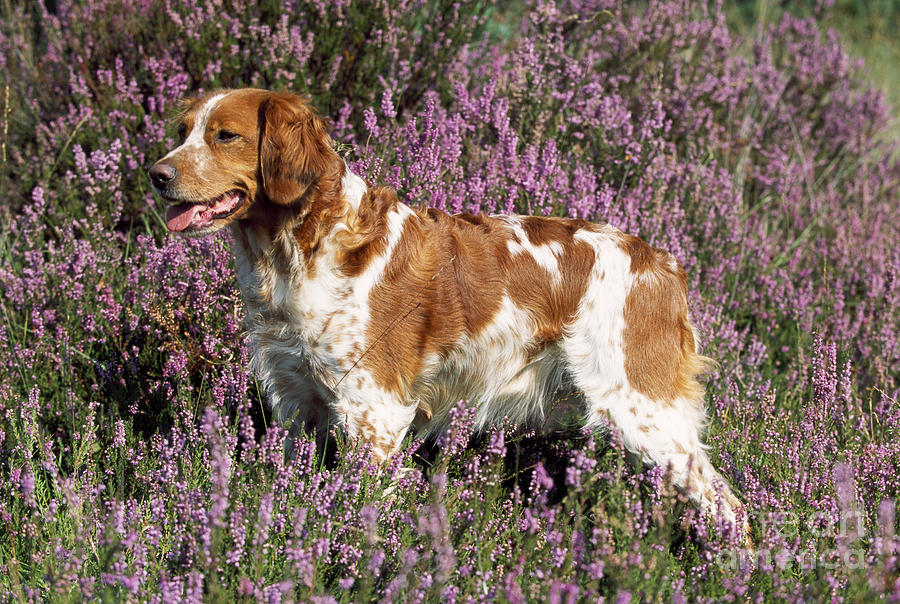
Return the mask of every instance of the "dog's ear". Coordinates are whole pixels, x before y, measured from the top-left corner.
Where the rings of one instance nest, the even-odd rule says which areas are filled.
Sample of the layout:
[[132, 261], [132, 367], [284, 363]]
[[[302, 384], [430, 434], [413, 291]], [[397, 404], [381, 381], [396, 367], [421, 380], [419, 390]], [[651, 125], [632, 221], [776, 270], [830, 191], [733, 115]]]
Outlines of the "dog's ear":
[[314, 184], [328, 169], [336, 155], [332, 148], [325, 122], [314, 112], [306, 100], [299, 96], [286, 94], [273, 94], [260, 105], [260, 116], [259, 166], [263, 193], [274, 203], [288, 205], [302, 197], [310, 186]]
[[170, 122], [170, 125], [179, 125], [183, 123], [188, 113], [198, 105], [199, 105], [203, 98], [194, 96], [196, 97], [189, 97], [181, 99], [177, 103], [178, 112], [173, 116]]

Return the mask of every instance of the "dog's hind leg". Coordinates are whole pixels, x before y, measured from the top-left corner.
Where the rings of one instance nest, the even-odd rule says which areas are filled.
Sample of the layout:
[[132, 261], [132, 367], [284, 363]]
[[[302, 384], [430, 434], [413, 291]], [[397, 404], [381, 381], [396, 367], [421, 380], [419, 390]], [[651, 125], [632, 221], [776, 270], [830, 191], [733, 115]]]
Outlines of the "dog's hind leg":
[[[585, 395], [587, 425], [595, 429], [603, 426], [605, 416], [621, 431], [624, 444], [628, 451], [645, 462], [669, 469], [673, 483], [704, 511], [714, 515], [720, 512], [736, 529], [740, 529], [745, 543], [749, 543], [748, 525], [743, 513], [743, 507], [724, 479], [713, 466], [701, 441], [701, 435], [706, 423], [702, 400], [702, 391], [696, 382], [681, 395], [666, 399], [654, 399], [634, 388], [623, 371], [617, 377], [611, 374], [603, 375], [604, 368], [609, 369], [611, 358], [598, 352], [591, 354], [570, 354], [570, 371], [575, 384]], [[570, 342], [578, 350], [585, 351], [587, 342]], [[676, 363], [672, 371], [680, 370]], [[720, 490], [715, 487], [718, 481]]]
[[700, 437], [704, 422], [702, 409], [693, 401], [679, 398], [667, 403], [654, 401], [626, 386], [613, 392], [581, 382], [588, 403], [587, 424], [595, 428], [603, 425], [603, 419], [606, 415], [621, 432], [625, 447], [644, 462], [660, 466], [670, 471], [673, 483], [698, 505], [701, 510], [715, 516], [718, 512], [735, 527], [742, 529], [744, 538], [749, 537], [746, 518], [739, 518], [743, 506], [730, 489], [726, 481], [713, 466]]

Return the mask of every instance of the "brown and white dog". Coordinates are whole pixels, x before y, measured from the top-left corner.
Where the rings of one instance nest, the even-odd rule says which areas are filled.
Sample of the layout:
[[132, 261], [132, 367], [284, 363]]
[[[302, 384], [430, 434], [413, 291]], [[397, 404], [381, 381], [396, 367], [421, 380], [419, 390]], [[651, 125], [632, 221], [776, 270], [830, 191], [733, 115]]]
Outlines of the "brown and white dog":
[[[448, 215], [440, 211], [409, 208], [388, 188], [367, 186], [334, 151], [324, 123], [303, 98], [291, 94], [246, 89], [215, 92], [189, 102], [180, 120], [183, 143], [150, 168], [151, 182], [168, 205], [167, 228], [188, 235], [206, 235], [229, 225], [233, 233], [238, 280], [248, 313], [246, 324], [254, 343], [254, 367], [267, 390], [275, 416], [280, 422], [325, 427], [338, 424], [352, 437], [368, 441], [380, 459], [395, 453], [413, 423], [425, 434], [446, 427], [450, 408], [462, 398], [477, 401], [476, 423], [480, 429], [506, 418], [520, 424], [541, 421], [560, 386], [575, 387], [584, 395], [586, 424], [597, 429], [607, 415], [621, 431], [627, 448], [645, 461], [671, 468], [673, 480], [705, 510], [716, 509], [714, 481], [722, 479], [711, 464], [699, 437], [705, 422], [703, 387], [695, 379], [708, 362], [699, 354], [689, 315], [685, 272], [674, 257], [612, 227], [579, 220], [525, 216]], [[739, 504], [722, 480], [724, 514], [734, 521]]]

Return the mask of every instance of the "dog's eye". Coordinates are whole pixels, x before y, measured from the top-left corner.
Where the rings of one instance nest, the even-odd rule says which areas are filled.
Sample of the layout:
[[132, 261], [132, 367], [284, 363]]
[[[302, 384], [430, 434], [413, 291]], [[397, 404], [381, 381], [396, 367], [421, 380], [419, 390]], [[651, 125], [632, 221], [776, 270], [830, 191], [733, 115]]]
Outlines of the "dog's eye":
[[231, 142], [239, 138], [239, 135], [233, 132], [225, 130], [221, 130], [216, 134], [215, 141], [225, 143]]
[[180, 140], [184, 141], [186, 137], [187, 131], [186, 125], [182, 123], [178, 128], [178, 129], [177, 133]]

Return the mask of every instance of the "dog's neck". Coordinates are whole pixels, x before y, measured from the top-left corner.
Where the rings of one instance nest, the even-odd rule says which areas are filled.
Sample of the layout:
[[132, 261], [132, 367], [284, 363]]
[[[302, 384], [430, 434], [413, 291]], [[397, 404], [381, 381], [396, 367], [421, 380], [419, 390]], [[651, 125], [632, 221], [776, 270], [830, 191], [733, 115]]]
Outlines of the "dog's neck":
[[321, 249], [326, 239], [334, 230], [336, 225], [352, 221], [367, 190], [366, 182], [351, 171], [341, 159], [339, 169], [312, 185], [302, 201], [295, 206], [279, 206], [263, 200], [246, 219], [233, 223], [232, 232], [236, 244], [234, 251], [239, 265], [253, 267], [263, 280], [278, 274], [291, 280], [303, 279], [309, 271], [315, 270], [316, 255]]
[[361, 200], [368, 188], [366, 182], [360, 177], [354, 173], [344, 163], [344, 173], [341, 182], [343, 200], [352, 208], [355, 213], [358, 210]]

